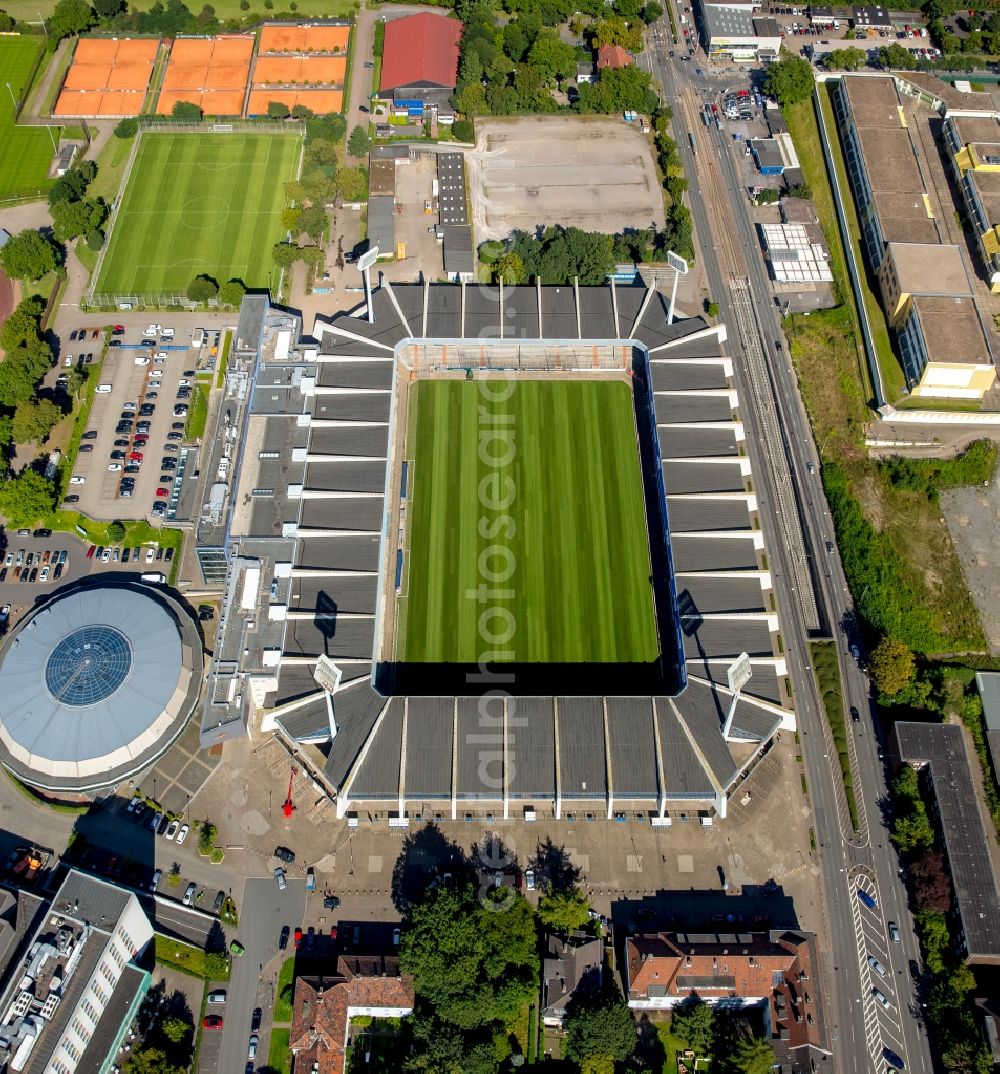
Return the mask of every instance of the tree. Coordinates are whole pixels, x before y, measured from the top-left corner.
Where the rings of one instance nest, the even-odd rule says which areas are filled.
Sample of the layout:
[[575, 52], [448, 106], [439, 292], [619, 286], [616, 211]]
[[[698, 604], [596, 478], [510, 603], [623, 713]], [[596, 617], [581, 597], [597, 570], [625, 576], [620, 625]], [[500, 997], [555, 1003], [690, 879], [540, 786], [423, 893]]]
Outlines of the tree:
[[916, 60], [910, 51], [894, 41], [890, 46], [880, 47], [878, 51], [878, 59], [881, 66], [892, 69], [905, 70], [912, 70], [916, 68], [917, 64]]
[[0, 489], [0, 512], [11, 527], [20, 527], [32, 524], [44, 518], [55, 509], [55, 491], [53, 483], [31, 469], [25, 469], [20, 475], [10, 478]]
[[579, 86], [579, 98], [576, 109], [583, 114], [605, 113], [610, 114], [627, 111], [649, 114], [655, 110], [658, 104], [658, 98], [651, 88], [651, 76], [636, 65], [615, 69], [605, 69], [596, 83], [585, 83]]
[[35, 401], [29, 400], [18, 405], [14, 413], [12, 431], [15, 442], [22, 444], [34, 442], [42, 443], [62, 417], [62, 410], [47, 398]]
[[853, 46], [842, 49], [836, 49], [826, 54], [823, 59], [824, 66], [829, 70], [841, 70], [850, 72], [859, 70], [865, 66], [866, 60], [865, 52]]
[[37, 280], [55, 269], [58, 263], [58, 249], [53, 242], [39, 231], [32, 229], [26, 229], [12, 236], [0, 250], [0, 263], [10, 277], [25, 280]]
[[161, 1050], [154, 1048], [144, 1048], [128, 1055], [122, 1065], [123, 1074], [184, 1074], [184, 1068], [178, 1067], [169, 1062], [165, 1053]]
[[216, 281], [203, 273], [193, 278], [187, 289], [187, 298], [193, 302], [205, 302], [218, 294], [219, 289]]
[[44, 309], [44, 302], [39, 295], [31, 295], [22, 300], [0, 327], [0, 347], [7, 351], [39, 340], [40, 316]]
[[107, 529], [108, 537], [111, 542], [118, 543], [124, 539], [126, 531], [124, 524], [120, 521], [116, 520], [109, 523]]
[[662, 17], [664, 13], [662, 6], [655, 0], [649, 0], [642, 9], [642, 19], [648, 25], [656, 21]]
[[348, 140], [347, 146], [349, 154], [356, 158], [361, 158], [365, 156], [369, 153], [371, 146], [371, 142], [367, 131], [358, 124], [352, 131]]
[[699, 997], [674, 1009], [671, 1018], [671, 1031], [698, 1054], [704, 1054], [710, 1051], [714, 1040], [715, 1022], [713, 1009]]
[[528, 54], [528, 60], [539, 72], [546, 82], [565, 79], [575, 75], [577, 64], [576, 49], [568, 43], [563, 41], [555, 29], [544, 28], [539, 33]]
[[321, 236], [328, 225], [329, 219], [325, 209], [320, 205], [313, 205], [302, 209], [299, 218], [299, 230], [315, 240]]
[[119, 14], [125, 6], [122, 0], [93, 0], [93, 7], [96, 14], [100, 19], [110, 19]]
[[901, 641], [886, 635], [881, 640], [869, 657], [868, 670], [880, 696], [887, 699], [895, 698], [903, 692], [913, 679], [915, 667], [913, 652]]
[[543, 924], [554, 932], [564, 933], [582, 927], [588, 920], [589, 903], [585, 895], [577, 889], [562, 889], [549, 892], [540, 899], [538, 909], [539, 916]]
[[239, 307], [246, 292], [246, 288], [242, 281], [235, 279], [231, 279], [220, 286], [218, 294], [219, 300], [222, 305], [232, 307]]
[[[191, 1024], [180, 1018], [174, 1017], [165, 1017], [160, 1025], [160, 1029], [165, 1037], [174, 1044], [178, 1044], [182, 1042], [189, 1033], [193, 1033], [193, 1028]], [[119, 540], [122, 538], [110, 538], [113, 540]], [[110, 526], [109, 528], [109, 538], [110, 536]]]
[[19, 347], [7, 353], [4, 361], [0, 363], [0, 406], [13, 407], [33, 397], [37, 382], [51, 364], [51, 350], [39, 340], [35, 345]]
[[950, 910], [952, 900], [951, 883], [943, 853], [939, 850], [930, 849], [925, 851], [917, 858], [911, 861], [909, 867], [909, 877], [912, 887], [914, 900], [921, 910], [938, 913], [946, 913]]
[[48, 18], [48, 33], [50, 42], [54, 49], [54, 43], [63, 38], [81, 32], [94, 24], [94, 12], [86, 0], [59, 0], [53, 12]]
[[56, 238], [62, 241], [66, 241], [99, 229], [107, 216], [107, 207], [102, 200], [85, 198], [78, 201], [62, 201], [52, 207], [53, 228]]
[[512, 285], [523, 283], [525, 279], [525, 269], [522, 261], [518, 254], [508, 251], [501, 255], [495, 263], [493, 271], [495, 280], [504, 282], [505, 284]]
[[767, 94], [773, 97], [782, 105], [792, 105], [809, 99], [813, 92], [814, 80], [811, 66], [806, 60], [800, 57], [787, 54], [769, 66], [764, 82], [764, 89]]
[[620, 994], [612, 995], [592, 995], [574, 1003], [568, 1012], [565, 1025], [566, 1033], [563, 1049], [564, 1057], [581, 1062], [589, 1056], [607, 1055], [620, 1062], [627, 1060], [634, 1053], [636, 1045], [636, 1027], [630, 1011]]
[[290, 115], [290, 109], [285, 103], [278, 101], [268, 101], [267, 106], [267, 115], [272, 118], [285, 119]]
[[581, 1074], [615, 1074], [615, 1062], [612, 1056], [608, 1055], [593, 1055], [585, 1058], [580, 1065], [580, 1070]]
[[496, 1022], [507, 1023], [535, 993], [539, 967], [533, 911], [524, 898], [507, 888], [491, 889], [480, 901], [471, 887], [456, 890], [450, 887], [439, 887], [423, 902], [413, 908], [410, 926], [404, 934], [400, 955], [402, 968], [413, 976], [416, 995], [434, 1012], [434, 1018], [467, 1031]]
[[171, 112], [172, 118], [180, 121], [197, 123], [201, 121], [203, 114], [202, 110], [199, 105], [187, 101], [179, 100], [174, 103]]
[[299, 260], [300, 254], [298, 246], [287, 242], [278, 242], [272, 248], [272, 258], [279, 267], [289, 267]]
[[452, 132], [456, 140], [460, 142], [474, 142], [475, 138], [474, 123], [468, 119], [460, 119], [455, 121], [452, 128]]
[[720, 309], [719, 304], [707, 298], [704, 301], [703, 307], [706, 315], [713, 318], [718, 316]]
[[767, 1039], [754, 1036], [748, 1032], [739, 1036], [733, 1046], [730, 1063], [734, 1070], [742, 1074], [770, 1074], [776, 1062], [772, 1045]]
[[338, 193], [341, 199], [346, 202], [354, 202], [363, 199], [368, 189], [368, 176], [366, 170], [360, 167], [341, 168], [337, 173], [336, 181]]

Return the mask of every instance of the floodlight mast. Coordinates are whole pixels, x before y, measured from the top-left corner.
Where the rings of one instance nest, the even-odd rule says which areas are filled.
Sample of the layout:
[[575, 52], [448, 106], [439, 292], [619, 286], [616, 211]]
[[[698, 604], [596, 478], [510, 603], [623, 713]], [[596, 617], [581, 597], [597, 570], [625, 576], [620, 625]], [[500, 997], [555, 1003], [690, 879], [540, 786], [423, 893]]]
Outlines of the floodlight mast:
[[742, 689], [750, 679], [752, 675], [752, 668], [748, 654], [745, 652], [740, 654], [728, 668], [727, 675], [729, 688], [733, 691], [733, 698], [726, 719], [723, 730], [723, 738], [728, 742], [737, 704], [740, 698]]
[[681, 275], [687, 275], [689, 271], [689, 266], [687, 261], [672, 251], [667, 251], [666, 258], [668, 265], [674, 269], [674, 277], [671, 297], [668, 314], [668, 325], [674, 323], [676, 299], [679, 277]]
[[358, 258], [357, 266], [363, 277], [365, 289], [367, 311], [369, 323], [374, 323], [375, 319], [372, 298], [370, 278], [370, 269], [378, 259], [380, 249], [376, 246], [368, 250]]

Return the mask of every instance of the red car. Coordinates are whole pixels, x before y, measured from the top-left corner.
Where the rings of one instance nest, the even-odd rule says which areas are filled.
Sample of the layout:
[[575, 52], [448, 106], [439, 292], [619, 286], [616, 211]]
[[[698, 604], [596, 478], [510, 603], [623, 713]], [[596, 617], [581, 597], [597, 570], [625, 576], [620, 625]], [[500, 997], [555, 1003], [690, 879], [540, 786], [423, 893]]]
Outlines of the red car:
[[136, 449], [146, 445], [148, 442], [148, 437], [144, 434], [139, 434], [134, 437], [133, 444]]
[[125, 334], [125, 327], [122, 325], [113, 325], [112, 331], [115, 336], [119, 336]]
[[155, 496], [158, 498], [164, 498], [169, 496], [169, 489], [162, 487], [156, 489]]
[[336, 941], [338, 933], [337, 927], [333, 926], [330, 930], [330, 941]]
[[94, 544], [90, 545], [86, 554], [86, 558], [91, 559], [93, 558], [96, 548]]
[[96, 340], [99, 336], [100, 332], [100, 328], [95, 328], [92, 332], [91, 338]]
[[223, 1017], [215, 1015], [205, 1016], [203, 1020], [203, 1029], [210, 1030], [221, 1030], [223, 1027]]
[[139, 451], [133, 450], [129, 456], [132, 461], [142, 461], [144, 455]]
[[299, 950], [302, 940], [302, 929], [298, 927], [294, 930], [293, 939], [294, 949]]

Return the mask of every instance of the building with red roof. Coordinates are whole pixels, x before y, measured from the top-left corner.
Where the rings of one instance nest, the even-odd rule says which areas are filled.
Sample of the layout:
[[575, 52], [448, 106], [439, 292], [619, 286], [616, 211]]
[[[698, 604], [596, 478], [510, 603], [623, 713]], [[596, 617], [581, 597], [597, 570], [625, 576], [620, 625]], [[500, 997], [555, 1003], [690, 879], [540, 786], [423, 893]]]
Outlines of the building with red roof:
[[462, 30], [461, 21], [442, 15], [424, 12], [386, 22], [380, 85], [380, 96], [390, 97], [398, 104], [406, 104], [412, 114], [421, 114], [427, 107], [434, 106], [441, 112], [451, 112], [449, 99], [456, 86], [459, 60], [459, 42]]
[[597, 64], [598, 70], [623, 68], [631, 65], [633, 61], [629, 52], [621, 46], [605, 44], [599, 47]]

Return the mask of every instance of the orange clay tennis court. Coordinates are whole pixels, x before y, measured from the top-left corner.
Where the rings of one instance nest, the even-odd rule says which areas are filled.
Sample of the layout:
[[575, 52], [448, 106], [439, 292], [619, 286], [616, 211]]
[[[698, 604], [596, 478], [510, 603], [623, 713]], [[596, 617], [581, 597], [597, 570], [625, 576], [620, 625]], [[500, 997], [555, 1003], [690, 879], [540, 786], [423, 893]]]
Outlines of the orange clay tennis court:
[[169, 116], [175, 103], [181, 101], [197, 104], [206, 115], [241, 115], [254, 41], [251, 35], [228, 35], [214, 38], [179, 38], [174, 42], [157, 105], [157, 113]]
[[248, 117], [267, 115], [267, 107], [270, 102], [279, 102], [291, 109], [300, 104], [308, 108], [316, 115], [325, 115], [342, 111], [343, 94], [341, 89], [323, 90], [314, 90], [302, 88], [278, 88], [274, 89], [255, 89], [250, 93], [247, 110]]
[[298, 26], [266, 25], [261, 30], [259, 51], [263, 53], [342, 52], [346, 53], [349, 39], [349, 26]]
[[77, 44], [72, 65], [67, 73], [54, 112], [58, 116], [99, 116], [110, 117], [138, 115], [142, 110], [159, 44], [157, 39], [82, 38]]
[[266, 85], [279, 85], [322, 84], [343, 85], [346, 70], [346, 56], [320, 56], [302, 57], [280, 56], [260, 56], [257, 60], [253, 78], [254, 87]]

